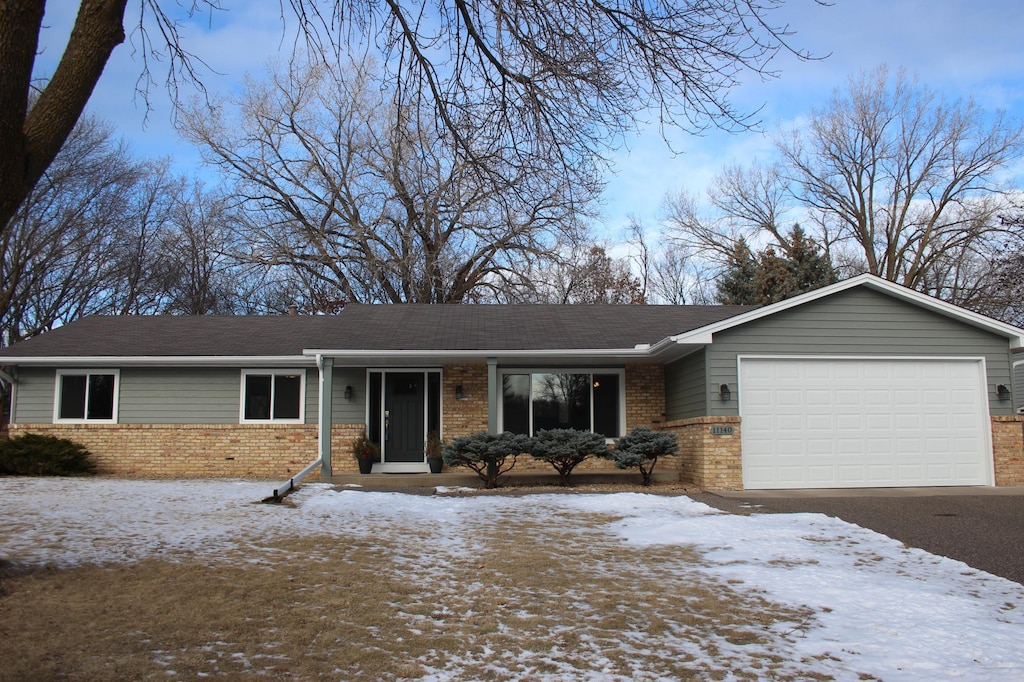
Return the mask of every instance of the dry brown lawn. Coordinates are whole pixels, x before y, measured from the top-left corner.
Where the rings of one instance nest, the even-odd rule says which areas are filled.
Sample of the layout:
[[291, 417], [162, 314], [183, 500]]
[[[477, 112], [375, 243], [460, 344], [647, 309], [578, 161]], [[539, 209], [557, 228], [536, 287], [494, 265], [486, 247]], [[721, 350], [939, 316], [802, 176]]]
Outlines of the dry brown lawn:
[[416, 679], [721, 679], [731, 673], [742, 679], [809, 679], [806, 669], [778, 652], [779, 643], [815, 616], [770, 602], [746, 588], [713, 581], [697, 569], [701, 557], [681, 547], [634, 548], [599, 529], [613, 518], [575, 514], [571, 517], [498, 518], [482, 522], [472, 542], [458, 552], [427, 552], [434, 540], [429, 529], [390, 528], [377, 539], [337, 536], [264, 542], [260, 552], [238, 550], [217, 556], [177, 556], [118, 565], [25, 569], [9, 566], [0, 575], [0, 680], [105, 680], [215, 677], [221, 679]]

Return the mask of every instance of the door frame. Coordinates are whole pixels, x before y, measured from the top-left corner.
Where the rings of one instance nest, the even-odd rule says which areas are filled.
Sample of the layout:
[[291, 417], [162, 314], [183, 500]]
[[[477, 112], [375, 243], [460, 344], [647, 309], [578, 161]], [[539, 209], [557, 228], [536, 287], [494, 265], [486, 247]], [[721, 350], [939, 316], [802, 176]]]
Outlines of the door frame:
[[[367, 397], [365, 419], [367, 426], [371, 423], [372, 406], [370, 397], [372, 394], [370, 382], [374, 374], [381, 374], [380, 403], [378, 407], [380, 415], [379, 433], [383, 434], [385, 430], [384, 426], [387, 382], [384, 377], [388, 374], [423, 374], [423, 395], [422, 402], [424, 430], [423, 435], [425, 443], [430, 427], [429, 418], [430, 394], [429, 375], [435, 373], [439, 376], [438, 435], [443, 438], [444, 418], [444, 378], [443, 367], [372, 367], [366, 369], [366, 393]], [[373, 466], [374, 473], [427, 473], [429, 469], [425, 454], [422, 462], [387, 462], [386, 443], [382, 437], [380, 445], [381, 451], [381, 461]]]

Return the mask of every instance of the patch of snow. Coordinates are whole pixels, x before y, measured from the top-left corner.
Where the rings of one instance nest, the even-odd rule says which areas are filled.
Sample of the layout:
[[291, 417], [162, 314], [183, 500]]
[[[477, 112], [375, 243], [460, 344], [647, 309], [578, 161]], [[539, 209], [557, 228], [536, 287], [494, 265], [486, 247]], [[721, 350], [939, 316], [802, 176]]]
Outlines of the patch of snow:
[[[473, 538], [482, 518], [508, 523], [535, 514], [599, 514], [620, 519], [604, 526], [604, 532], [631, 546], [676, 545], [696, 548], [703, 559], [692, 567], [740, 591], [751, 590], [785, 606], [810, 608], [816, 615], [808, 622], [776, 625], [773, 631], [781, 648], [825, 677], [856, 680], [861, 673], [889, 680], [1024, 680], [1024, 586], [902, 544], [878, 533], [819, 514], [728, 515], [685, 497], [668, 497], [631, 493], [582, 495], [477, 496], [413, 495], [338, 490], [327, 484], [305, 484], [292, 494], [287, 505], [257, 504], [267, 494], [266, 483], [239, 481], [132, 481], [108, 479], [44, 479], [0, 478], [0, 557], [22, 563], [65, 565], [136, 561], [150, 556], [173, 560], [184, 554], [214, 555], [242, 546], [258, 564], [276, 551], [267, 541], [290, 535], [340, 535], [374, 537], [393, 529], [430, 527], [430, 543], [417, 542], [417, 551], [465, 559], [481, 556]], [[600, 648], [586, 645], [591, 678], [604, 680]], [[760, 655], [741, 646], [715, 642], [738, 657]], [[429, 679], [451, 679], [445, 672], [435, 671]], [[415, 553], [402, 558], [415, 562]]]

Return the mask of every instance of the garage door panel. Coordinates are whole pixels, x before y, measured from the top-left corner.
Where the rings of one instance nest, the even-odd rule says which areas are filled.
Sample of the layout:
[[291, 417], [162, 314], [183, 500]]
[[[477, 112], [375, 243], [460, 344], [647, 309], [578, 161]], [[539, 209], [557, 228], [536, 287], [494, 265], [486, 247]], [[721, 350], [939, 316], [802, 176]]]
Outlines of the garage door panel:
[[835, 405], [846, 407], [863, 405], [863, 396], [861, 392], [857, 390], [849, 390], [837, 389], [834, 393], [835, 397], [834, 399]]
[[865, 420], [867, 429], [872, 433], [887, 432], [892, 430], [893, 426], [893, 422], [892, 415], [888, 414], [868, 414]]
[[744, 486], [750, 488], [975, 485], [991, 485], [991, 449], [988, 439], [989, 423], [981, 363], [973, 360], [775, 359], [741, 359], [740, 372]]

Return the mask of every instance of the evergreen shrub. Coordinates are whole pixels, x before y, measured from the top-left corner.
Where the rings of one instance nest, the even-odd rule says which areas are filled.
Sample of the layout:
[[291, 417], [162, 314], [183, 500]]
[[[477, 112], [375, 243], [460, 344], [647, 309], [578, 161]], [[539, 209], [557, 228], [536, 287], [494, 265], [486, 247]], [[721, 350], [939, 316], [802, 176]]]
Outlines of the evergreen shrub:
[[485, 488], [495, 488], [500, 485], [502, 476], [514, 467], [517, 456], [528, 451], [530, 439], [526, 436], [507, 432], [499, 434], [490, 434], [486, 432], [479, 432], [472, 435], [454, 438], [451, 443], [442, 446], [442, 457], [445, 464], [450, 467], [464, 466], [473, 470], [484, 483]]
[[536, 459], [547, 462], [553, 466], [559, 475], [560, 486], [568, 486], [571, 473], [576, 466], [592, 456], [603, 456], [607, 450], [607, 445], [604, 437], [593, 432], [570, 429], [539, 430], [530, 443], [530, 454]]
[[0, 475], [43, 476], [74, 476], [95, 474], [96, 466], [89, 451], [83, 445], [67, 439], [46, 435], [27, 433], [0, 442]]
[[649, 487], [653, 470], [659, 458], [678, 453], [678, 443], [675, 433], [654, 431], [647, 427], [637, 427], [616, 441], [615, 448], [608, 451], [607, 457], [615, 462], [616, 466], [621, 469], [638, 468], [642, 476], [643, 485]]

